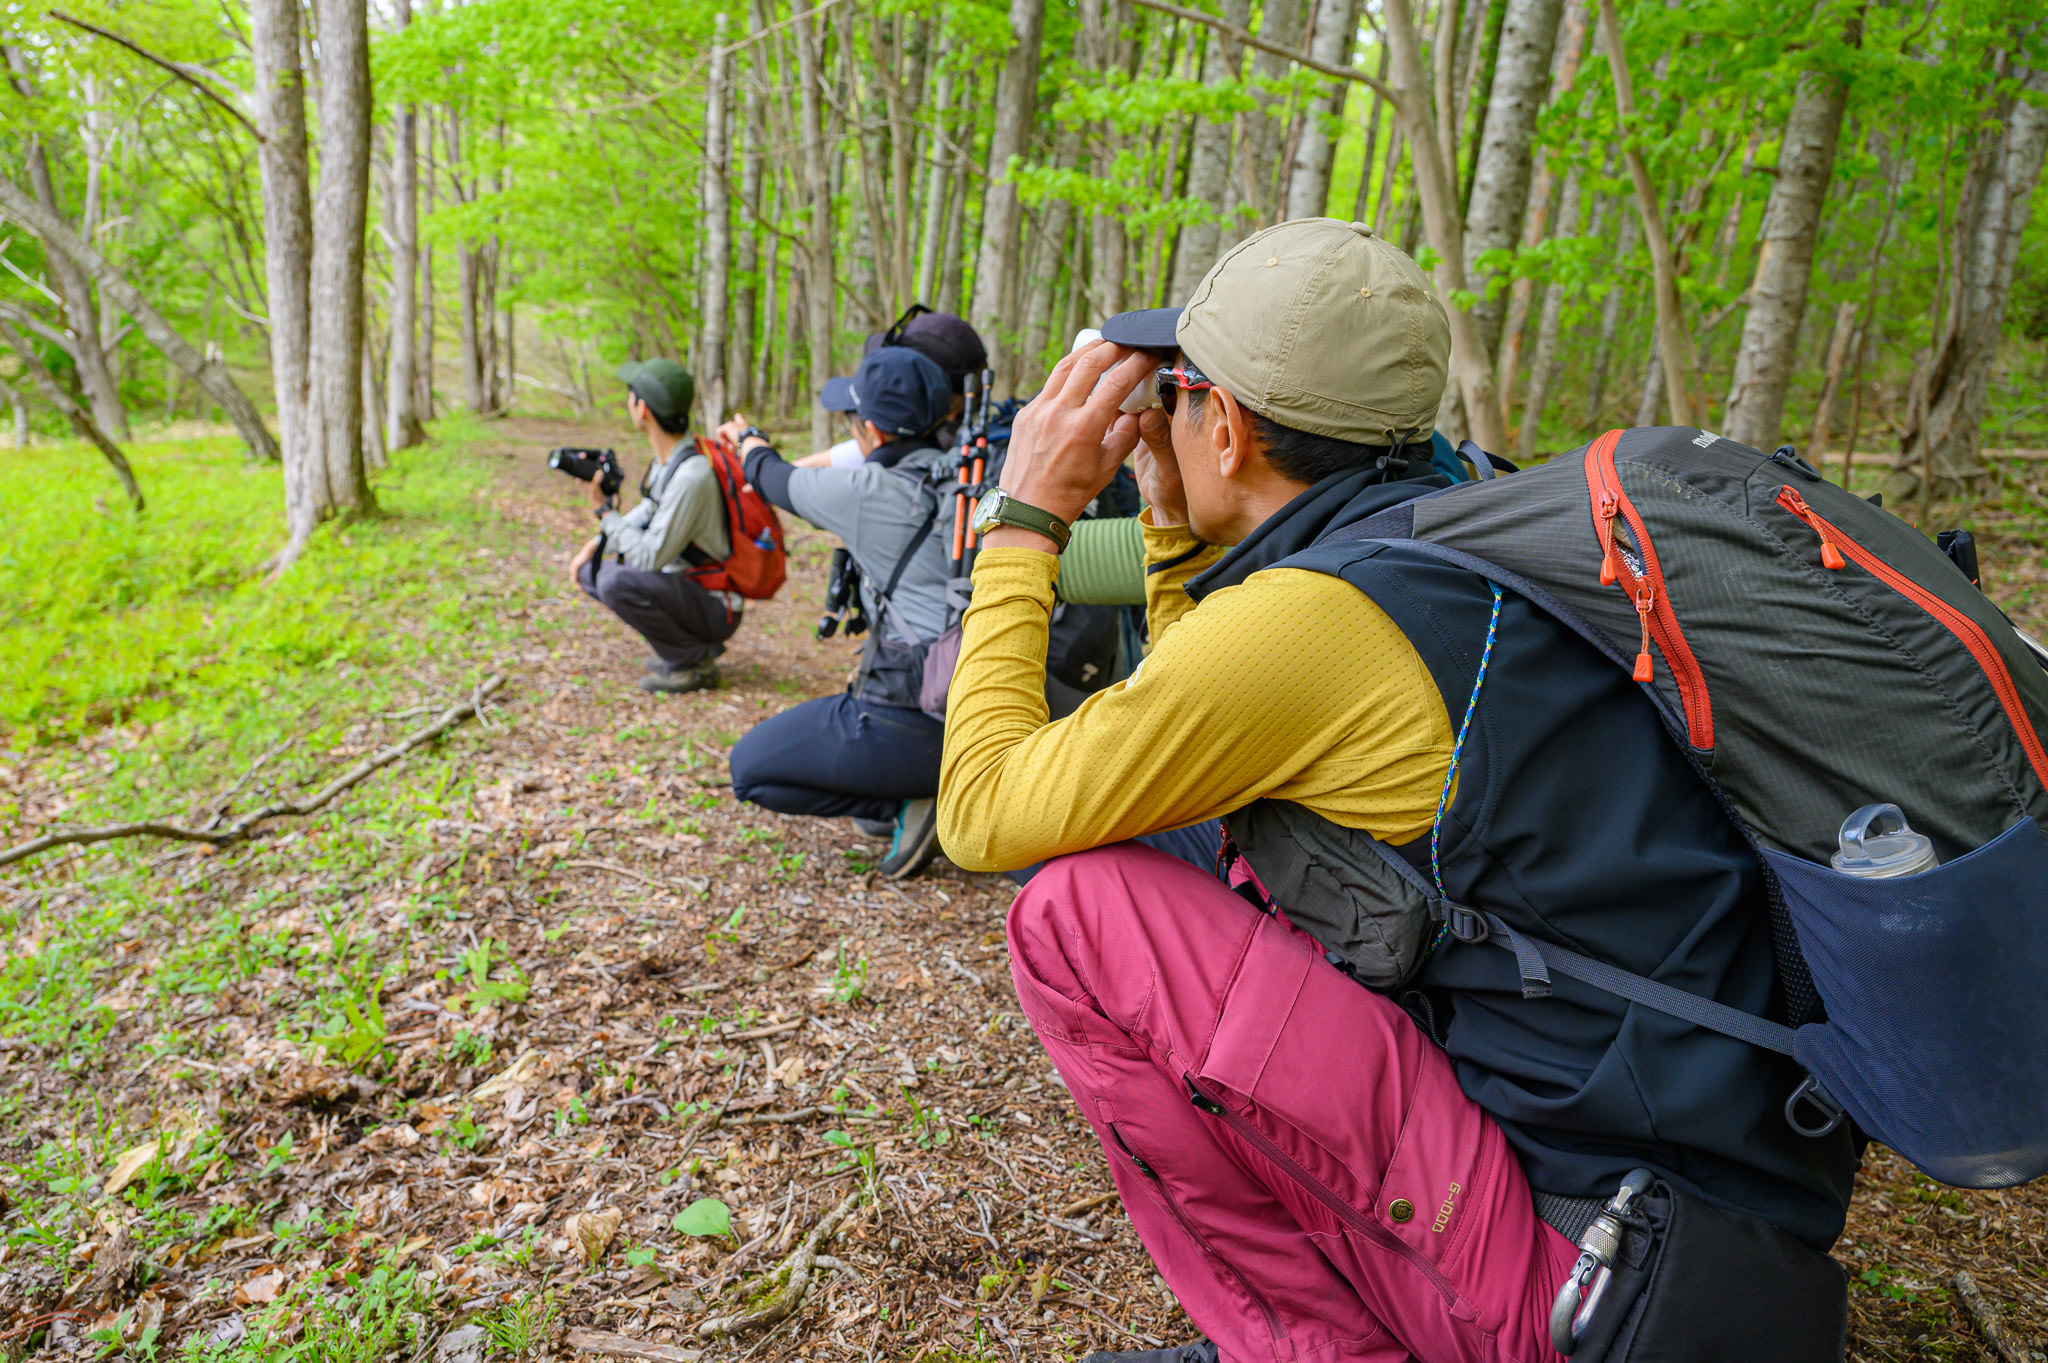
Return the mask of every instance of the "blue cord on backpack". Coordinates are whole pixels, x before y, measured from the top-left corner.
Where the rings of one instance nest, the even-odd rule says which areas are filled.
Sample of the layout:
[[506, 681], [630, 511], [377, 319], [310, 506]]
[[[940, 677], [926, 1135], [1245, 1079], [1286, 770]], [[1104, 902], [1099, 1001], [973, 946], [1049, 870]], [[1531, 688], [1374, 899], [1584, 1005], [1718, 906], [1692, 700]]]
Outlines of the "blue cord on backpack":
[[[1458, 769], [1462, 751], [1486, 677], [1492, 648], [1495, 642], [1502, 604], [1502, 589], [1490, 583], [1492, 594], [1492, 609], [1473, 689], [1456, 737], [1445, 780], [1434, 815], [1430, 836], [1431, 871], [1434, 885], [1439, 895], [1448, 898], [1441, 874], [1439, 855], [1440, 831]], [[1431, 947], [1432, 951], [1441, 943], [1450, 926], [1446, 920]]]

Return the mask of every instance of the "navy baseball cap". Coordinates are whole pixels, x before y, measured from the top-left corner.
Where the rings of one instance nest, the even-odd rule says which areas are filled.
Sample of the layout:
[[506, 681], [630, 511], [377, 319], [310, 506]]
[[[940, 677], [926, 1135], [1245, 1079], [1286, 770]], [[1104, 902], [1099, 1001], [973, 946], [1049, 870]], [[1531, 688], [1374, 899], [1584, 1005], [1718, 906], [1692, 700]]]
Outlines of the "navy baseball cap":
[[884, 346], [869, 353], [853, 376], [829, 378], [819, 394], [820, 405], [831, 411], [854, 412], [888, 435], [920, 435], [932, 429], [951, 412], [951, 390], [946, 374], [932, 359], [905, 346]]

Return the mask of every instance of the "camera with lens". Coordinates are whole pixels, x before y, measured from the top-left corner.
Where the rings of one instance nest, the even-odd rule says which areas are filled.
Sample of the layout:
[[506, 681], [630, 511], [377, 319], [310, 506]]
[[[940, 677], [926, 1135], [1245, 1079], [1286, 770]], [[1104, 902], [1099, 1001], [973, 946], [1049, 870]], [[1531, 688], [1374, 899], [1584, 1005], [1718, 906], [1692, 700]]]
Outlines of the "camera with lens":
[[549, 467], [584, 482], [597, 481], [601, 491], [607, 498], [616, 496], [624, 481], [624, 471], [614, 451], [610, 449], [564, 447], [551, 450], [546, 461]]

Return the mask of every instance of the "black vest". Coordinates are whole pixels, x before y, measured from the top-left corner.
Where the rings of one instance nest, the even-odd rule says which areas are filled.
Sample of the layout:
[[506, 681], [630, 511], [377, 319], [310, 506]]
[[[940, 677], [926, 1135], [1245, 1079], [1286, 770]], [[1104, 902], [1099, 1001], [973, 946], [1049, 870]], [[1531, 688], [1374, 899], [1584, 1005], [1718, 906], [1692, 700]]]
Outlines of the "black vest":
[[[1437, 832], [1437, 867], [1448, 898], [1497, 915], [1514, 929], [1751, 1013], [1781, 1017], [1763, 878], [1754, 855], [1627, 674], [1526, 599], [1505, 593], [1480, 699], [1460, 756], [1458, 788]], [[1860, 1142], [1846, 1127], [1818, 1141], [1793, 1134], [1780, 1109], [1804, 1075], [1791, 1061], [1558, 977], [1552, 998], [1524, 998], [1515, 958], [1504, 950], [1447, 939], [1429, 950], [1410, 986], [1425, 997], [1464, 1091], [1503, 1126], [1536, 1191], [1575, 1197], [1610, 1195], [1629, 1170], [1642, 1165], [1714, 1203], [1752, 1213], [1823, 1249], [1841, 1233]], [[1410, 639], [1437, 685], [1454, 732], [1468, 709], [1494, 601], [1483, 578], [1413, 550], [1369, 541], [1314, 542], [1326, 533], [1446, 485], [1435, 476], [1387, 484], [1365, 471], [1333, 477], [1307, 491], [1188, 587], [1196, 598], [1279, 565], [1337, 576], [1370, 597]], [[1338, 856], [1363, 881], [1385, 877], [1367, 836], [1270, 800], [1230, 821], [1247, 859], [1286, 909], [1310, 830], [1316, 857]], [[1396, 850], [1433, 879], [1429, 834]], [[1305, 907], [1299, 926], [1322, 936], [1317, 910]]]

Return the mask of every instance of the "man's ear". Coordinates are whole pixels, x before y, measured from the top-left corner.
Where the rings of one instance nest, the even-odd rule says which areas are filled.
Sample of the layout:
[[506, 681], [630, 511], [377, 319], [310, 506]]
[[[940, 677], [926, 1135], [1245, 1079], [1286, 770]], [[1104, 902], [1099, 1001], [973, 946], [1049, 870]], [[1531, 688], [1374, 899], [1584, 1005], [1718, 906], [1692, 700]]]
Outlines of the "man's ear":
[[1218, 471], [1223, 478], [1231, 479], [1243, 472], [1254, 451], [1251, 426], [1247, 412], [1230, 393], [1219, 387], [1210, 390], [1211, 400], [1209, 405], [1213, 413], [1212, 438], [1218, 452]]

